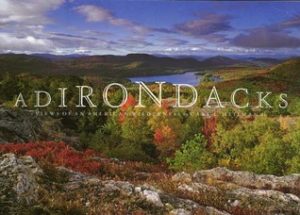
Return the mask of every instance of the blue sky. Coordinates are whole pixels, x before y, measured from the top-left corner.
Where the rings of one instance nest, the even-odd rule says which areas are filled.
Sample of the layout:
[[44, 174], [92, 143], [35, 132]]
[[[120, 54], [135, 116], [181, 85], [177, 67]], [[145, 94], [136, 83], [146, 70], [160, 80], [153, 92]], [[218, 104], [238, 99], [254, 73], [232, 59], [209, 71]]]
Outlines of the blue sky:
[[222, 55], [261, 56], [287, 56], [298, 55], [300, 48], [300, 2], [253, 2], [195, 1], [145, 1], [139, 0], [135, 1], [97, 0], [53, 0], [43, 1], [27, 0], [20, 1], [16, 0], [0, 0], [0, 52], [5, 53], [9, 52], [22, 53], [80, 54], [109, 54], [122, 55], [130, 53], [142, 53], [176, 55], [194, 55], [205, 56]]

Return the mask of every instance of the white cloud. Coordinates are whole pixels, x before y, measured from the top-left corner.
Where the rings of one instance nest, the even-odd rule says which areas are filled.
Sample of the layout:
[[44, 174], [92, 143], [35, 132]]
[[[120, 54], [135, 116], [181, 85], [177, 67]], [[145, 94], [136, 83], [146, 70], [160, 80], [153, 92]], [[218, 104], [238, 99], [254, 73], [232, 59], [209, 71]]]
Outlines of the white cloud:
[[19, 52], [42, 52], [47, 50], [52, 46], [52, 42], [46, 39], [42, 39], [36, 38], [32, 36], [20, 37], [14, 36], [10, 34], [4, 33], [0, 33], [0, 42], [1, 40], [0, 47], [0, 51], [1, 49], [3, 53], [4, 52], [9, 50]]
[[75, 10], [85, 17], [88, 22], [107, 22], [115, 26], [122, 26], [127, 28], [138, 33], [140, 33], [144, 34], [150, 31], [149, 30], [149, 29], [145, 27], [135, 23], [129, 20], [116, 17], [113, 13], [108, 10], [102, 7], [93, 5], [82, 5], [77, 7], [76, 6]]
[[22, 23], [32, 25], [42, 24], [50, 22], [49, 18], [46, 15], [47, 12], [53, 10], [57, 8], [64, 3], [64, 0], [51, 0], [39, 1], [38, 4], [36, 0], [0, 0], [0, 24], [18, 23]]
[[76, 8], [76, 10], [81, 14], [85, 16], [87, 21], [92, 22], [108, 21], [113, 22], [115, 18], [113, 16], [109, 11], [101, 7], [99, 7], [92, 5], [82, 5]]

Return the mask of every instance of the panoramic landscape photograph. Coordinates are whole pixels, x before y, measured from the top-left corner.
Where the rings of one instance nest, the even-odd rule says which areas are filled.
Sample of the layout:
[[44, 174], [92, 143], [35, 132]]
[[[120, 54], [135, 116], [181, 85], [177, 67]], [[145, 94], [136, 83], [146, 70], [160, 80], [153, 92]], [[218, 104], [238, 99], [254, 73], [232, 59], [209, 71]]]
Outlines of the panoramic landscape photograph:
[[0, 215], [300, 215], [300, 1], [205, 1], [131, 0], [55, 0], [40, 1], [27, 0], [0, 0]]

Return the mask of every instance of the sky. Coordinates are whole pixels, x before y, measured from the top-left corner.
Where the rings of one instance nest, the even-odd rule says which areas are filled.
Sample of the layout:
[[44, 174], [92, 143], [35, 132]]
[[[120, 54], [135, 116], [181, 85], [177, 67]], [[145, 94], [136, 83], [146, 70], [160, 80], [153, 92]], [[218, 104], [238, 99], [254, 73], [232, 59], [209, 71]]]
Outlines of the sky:
[[233, 56], [292, 56], [299, 55], [300, 47], [300, 2], [289, 2], [267, 1], [263, 2], [253, 1], [192, 1], [132, 0], [128, 1], [124, 0], [49, 0], [45, 1], [39, 0], [0, 0], [0, 53], [46, 53], [60, 55], [78, 54], [95, 55], [102, 55], [106, 54], [123, 55], [130, 53], [144, 53], [177, 56], [187, 55], [204, 56], [224, 55]]

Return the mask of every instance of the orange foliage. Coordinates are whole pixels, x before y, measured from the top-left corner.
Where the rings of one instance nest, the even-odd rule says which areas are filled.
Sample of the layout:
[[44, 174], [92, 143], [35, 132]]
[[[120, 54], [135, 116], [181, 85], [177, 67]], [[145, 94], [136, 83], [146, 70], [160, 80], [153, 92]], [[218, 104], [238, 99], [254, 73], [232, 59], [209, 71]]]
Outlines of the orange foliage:
[[167, 125], [166, 125], [159, 128], [157, 128], [154, 133], [154, 142], [160, 150], [162, 152], [166, 152], [166, 154], [168, 154], [172, 152], [176, 147], [176, 142], [177, 136], [175, 132]]
[[207, 139], [210, 144], [211, 142], [211, 136], [216, 132], [217, 120], [216, 116], [212, 116], [208, 118], [206, 118], [205, 117], [204, 122], [203, 133], [204, 135]]
[[120, 109], [119, 122], [121, 123], [125, 121], [126, 114], [125, 113], [130, 107], [134, 107], [137, 103], [135, 99], [132, 95], [129, 95], [126, 102]]

